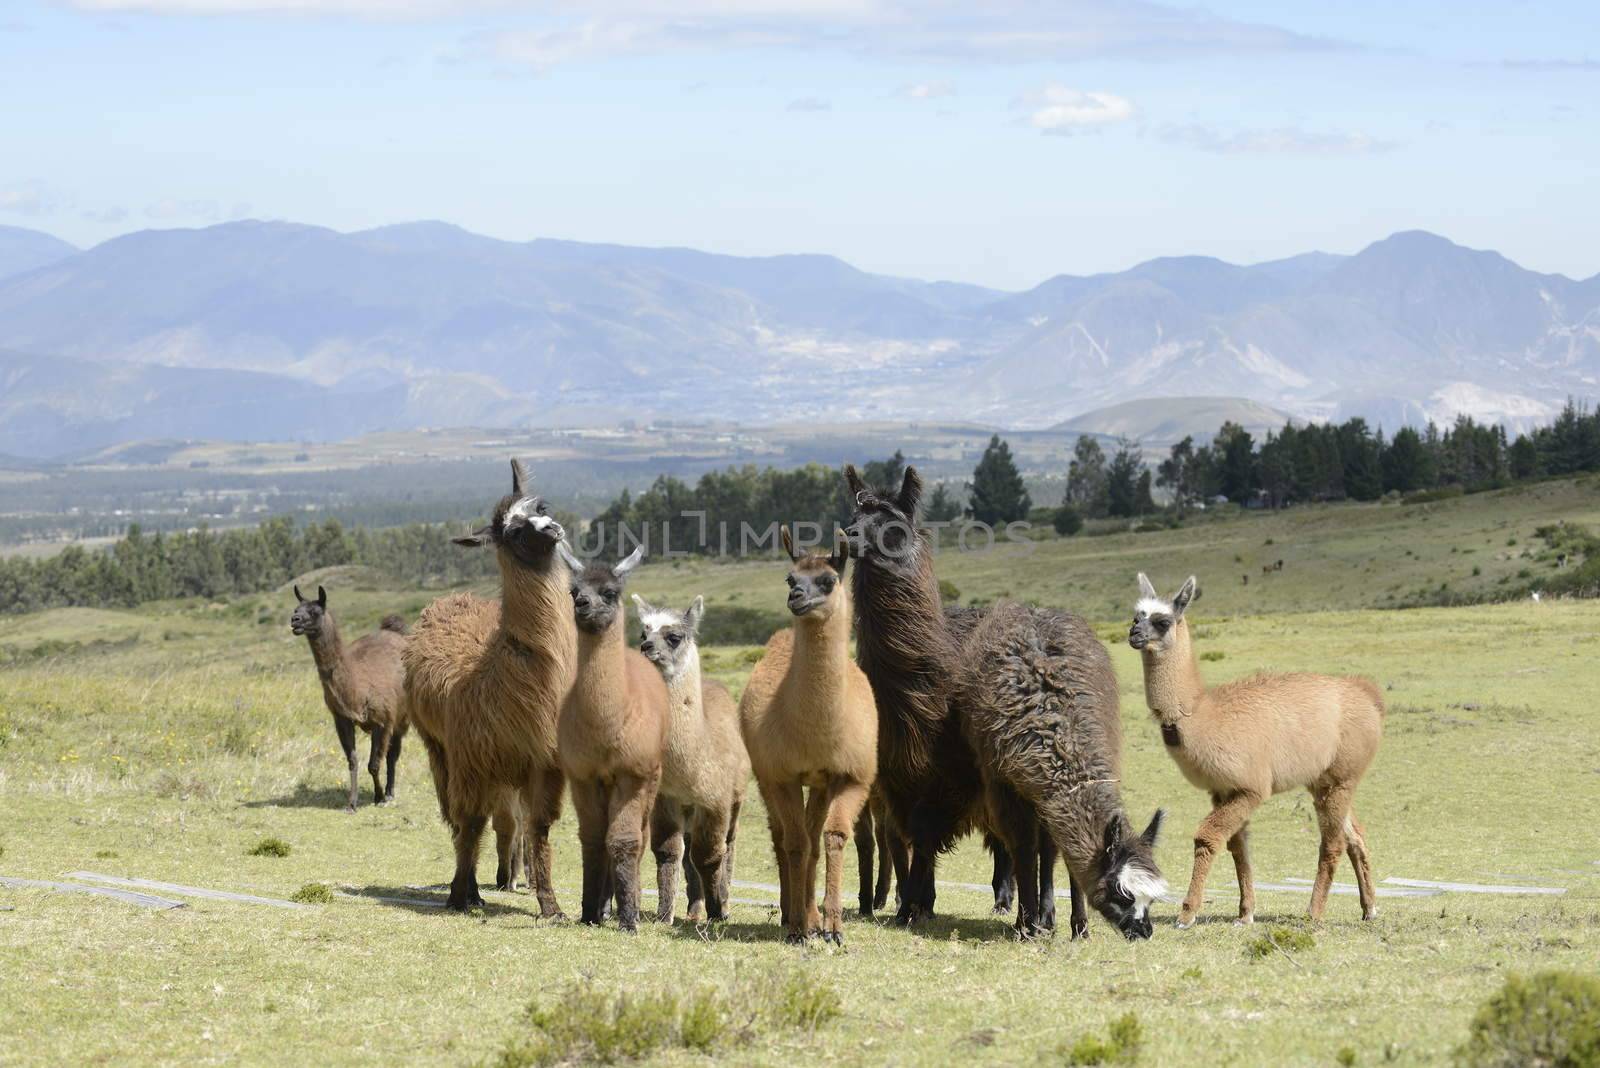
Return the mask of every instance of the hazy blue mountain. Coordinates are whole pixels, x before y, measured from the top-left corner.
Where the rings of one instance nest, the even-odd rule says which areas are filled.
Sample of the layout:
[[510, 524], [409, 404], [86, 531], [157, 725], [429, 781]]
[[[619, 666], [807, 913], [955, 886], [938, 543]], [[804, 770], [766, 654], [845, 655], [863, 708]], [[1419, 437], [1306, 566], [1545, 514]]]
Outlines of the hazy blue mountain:
[[0, 279], [11, 277], [64, 259], [77, 253], [76, 247], [49, 234], [12, 226], [0, 225]]
[[[69, 442], [73, 425], [95, 426], [94, 436], [138, 430], [140, 396], [209, 398], [166, 407], [170, 436], [198, 436], [191, 423], [239, 437], [302, 425], [284, 407], [332, 405], [353, 425], [486, 425], [598, 418], [688, 416], [760, 421], [959, 418], [1030, 428], [1146, 396], [1240, 398], [1306, 419], [1361, 414], [1388, 425], [1468, 413], [1517, 425], [1545, 417], [1567, 396], [1600, 393], [1600, 276], [1582, 281], [1527, 271], [1496, 253], [1468, 250], [1429, 233], [1399, 233], [1348, 257], [1313, 253], [1246, 267], [1199, 255], [1156, 259], [1115, 274], [1055, 277], [1022, 294], [874, 275], [827, 255], [736, 257], [683, 249], [486, 238], [440, 222], [409, 223], [349, 234], [289, 223], [239, 222], [199, 229], [136, 232], [74, 254], [70, 248], [0, 282], [0, 347], [41, 357], [94, 361], [106, 369], [80, 404], [59, 390], [9, 419]], [[209, 419], [234, 389], [255, 390], [272, 417]], [[176, 378], [178, 370], [259, 374], [272, 379]], [[47, 455], [41, 447], [15, 448], [0, 436], [0, 451]]]

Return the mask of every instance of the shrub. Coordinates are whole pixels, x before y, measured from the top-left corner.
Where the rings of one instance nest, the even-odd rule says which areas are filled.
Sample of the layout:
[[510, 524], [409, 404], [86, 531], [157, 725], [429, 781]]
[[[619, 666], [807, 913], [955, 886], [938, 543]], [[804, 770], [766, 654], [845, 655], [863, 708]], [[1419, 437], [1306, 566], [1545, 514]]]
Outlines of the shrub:
[[1058, 535], [1070, 537], [1077, 534], [1083, 527], [1084, 521], [1082, 516], [1075, 507], [1069, 504], [1064, 504], [1056, 509], [1052, 521], [1052, 527]]
[[1593, 1068], [1600, 1065], [1600, 977], [1561, 971], [1546, 971], [1527, 978], [1514, 975], [1480, 1007], [1471, 1024], [1466, 1043], [1456, 1051], [1456, 1063], [1464, 1068], [1518, 1068], [1534, 1064], [1555, 1068]]
[[251, 856], [280, 858], [290, 856], [291, 848], [289, 844], [275, 837], [269, 837], [263, 839], [247, 851], [247, 855]]
[[332, 902], [334, 897], [332, 890], [326, 884], [318, 883], [309, 883], [304, 885], [290, 896], [291, 901], [304, 904], [327, 904]]
[[1339, 1049], [1335, 1057], [1336, 1062], [1344, 1068], [1352, 1068], [1357, 1062], [1357, 1055], [1354, 1049], [1348, 1046], [1344, 1046]]
[[813, 1030], [842, 1014], [842, 1000], [835, 990], [806, 972], [777, 970], [769, 973], [758, 987], [756, 998], [763, 1007], [763, 1014], [772, 1025], [782, 1028]]
[[1209, 650], [1200, 654], [1201, 661], [1220, 661], [1225, 659], [1225, 652], [1217, 650]]
[[1081, 1035], [1072, 1045], [1063, 1047], [1061, 1051], [1067, 1065], [1131, 1065], [1137, 1062], [1143, 1042], [1142, 1028], [1135, 1013], [1128, 1013], [1110, 1022], [1105, 1039], [1093, 1034]]
[[1314, 948], [1316, 943], [1310, 932], [1300, 929], [1282, 926], [1277, 926], [1246, 943], [1246, 954], [1253, 959], [1263, 959], [1279, 952], [1290, 953], [1300, 952]]
[[786, 612], [781, 613], [745, 606], [719, 604], [708, 608], [701, 622], [698, 639], [701, 645], [764, 645], [774, 632], [789, 626], [791, 616]]
[[941, 599], [946, 603], [955, 603], [959, 601], [960, 597], [960, 590], [954, 583], [946, 579], [942, 579], [938, 582]]

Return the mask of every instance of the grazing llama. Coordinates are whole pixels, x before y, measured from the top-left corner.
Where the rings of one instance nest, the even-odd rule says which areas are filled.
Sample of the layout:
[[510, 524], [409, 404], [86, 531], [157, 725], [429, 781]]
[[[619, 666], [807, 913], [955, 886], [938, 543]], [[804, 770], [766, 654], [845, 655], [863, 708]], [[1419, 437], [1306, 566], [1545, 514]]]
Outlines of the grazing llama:
[[[356, 811], [359, 776], [355, 737], [356, 728], [371, 736], [368, 764], [377, 805], [392, 802], [395, 796], [395, 771], [408, 725], [404, 703], [404, 670], [401, 658], [407, 628], [398, 615], [385, 616], [378, 630], [345, 646], [327, 602], [326, 590], [319, 584], [315, 601], [307, 599], [294, 587], [297, 604], [289, 620], [292, 633], [307, 638], [322, 687], [325, 703], [331, 714], [348, 765], [349, 781], [347, 812]], [[380, 769], [387, 762], [387, 788], [380, 781]]]
[[614, 567], [598, 562], [583, 565], [562, 542], [558, 548], [569, 572], [570, 609], [578, 630], [578, 670], [559, 719], [559, 758], [568, 779], [579, 826], [583, 866], [582, 923], [601, 924], [607, 902], [615, 893], [618, 927], [624, 931], [635, 932], [639, 913], [641, 857], [660, 783], [669, 723], [669, 694], [658, 668], [625, 642], [626, 612], [621, 600], [625, 579], [643, 558], [642, 546]]
[[[842, 544], [831, 555], [821, 552], [797, 553], [786, 526], [781, 540], [794, 565], [787, 574], [792, 627], [772, 635], [739, 703], [743, 736], [769, 818], [780, 875], [781, 911], [788, 942], [799, 943], [818, 930], [826, 941], [843, 944], [841, 889], [844, 845], [866, 803], [877, 769], [878, 720], [871, 686], [865, 674], [850, 660], [851, 596], [843, 575], [849, 558]], [[819, 843], [825, 860], [824, 904], [818, 915], [815, 888]]]
[[1340, 854], [1346, 851], [1355, 871], [1364, 920], [1377, 914], [1369, 857], [1363, 830], [1352, 809], [1352, 795], [1379, 747], [1385, 707], [1377, 685], [1367, 678], [1305, 674], [1259, 674], [1208, 689], [1201, 679], [1185, 612], [1197, 589], [1193, 575], [1170, 600], [1160, 598], [1145, 574], [1138, 575], [1140, 593], [1128, 642], [1142, 654], [1147, 704], [1159, 724], [1166, 749], [1186, 779], [1210, 794], [1214, 807], [1196, 832], [1193, 874], [1178, 920], [1179, 927], [1191, 926], [1200, 910], [1208, 872], [1218, 851], [1225, 845], [1234, 858], [1240, 890], [1239, 923], [1253, 923], [1254, 889], [1248, 854], [1248, 823], [1253, 812], [1269, 795], [1304, 786], [1312, 796], [1321, 834], [1319, 861], [1309, 909], [1313, 921], [1321, 918]]
[[[500, 500], [488, 525], [455, 541], [463, 546], [493, 546], [502, 578], [502, 599], [492, 602], [464, 592], [438, 599], [424, 610], [404, 654], [407, 701], [412, 718], [426, 745], [443, 816], [452, 831], [456, 864], [447, 906], [459, 911], [483, 904], [476, 879], [479, 844], [487, 820], [493, 815], [500, 846], [500, 880], [505, 886], [514, 855], [520, 852], [544, 917], [560, 916], [551, 874], [550, 826], [559, 816], [563, 777], [556, 761], [557, 716], [573, 681], [577, 642], [567, 595], [568, 577], [554, 549], [565, 534], [542, 498], [531, 492], [525, 468], [513, 459], [512, 492]], [[526, 839], [520, 850], [509, 847], [516, 838]]]
[[[910, 924], [934, 913], [936, 858], [970, 829], [982, 829], [995, 856], [996, 912], [1005, 911], [1013, 882], [1013, 859], [986, 823], [985, 783], [952, 693], [961, 664], [964, 641], [983, 616], [975, 609], [943, 609], [927, 537], [914, 525], [923, 485], [915, 469], [908, 468], [899, 489], [883, 491], [865, 485], [852, 465], [845, 472], [855, 511], [846, 530], [856, 562], [851, 583], [856, 614], [857, 662], [870, 680], [877, 699], [880, 744], [878, 785], [896, 830], [909, 848], [909, 869], [901, 883], [897, 923]], [[1037, 835], [1037, 895], [1042, 926], [1054, 925], [1053, 875], [1054, 849], [1048, 835]]]
[[705, 601], [698, 595], [688, 610], [681, 613], [653, 606], [634, 594], [641, 627], [641, 652], [657, 667], [667, 685], [670, 715], [661, 781], [652, 819], [651, 846], [657, 863], [658, 921], [672, 923], [676, 894], [676, 871], [687, 849], [688, 863], [683, 865], [688, 895], [688, 918], [693, 922], [725, 920], [738, 818], [751, 768], [741, 734], [737, 704], [722, 683], [702, 677], [697, 638]]

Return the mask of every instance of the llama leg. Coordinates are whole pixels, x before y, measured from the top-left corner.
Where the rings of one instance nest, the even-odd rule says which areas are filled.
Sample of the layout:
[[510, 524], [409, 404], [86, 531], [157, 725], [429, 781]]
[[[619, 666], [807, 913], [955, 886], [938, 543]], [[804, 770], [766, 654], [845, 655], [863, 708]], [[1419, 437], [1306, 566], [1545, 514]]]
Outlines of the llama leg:
[[519, 802], [507, 796], [496, 806], [492, 818], [492, 825], [495, 833], [497, 860], [495, 888], [502, 891], [513, 891], [516, 887], [520, 832], [517, 809]]
[[[1040, 834], [1036, 811], [1013, 789], [1000, 781], [985, 784], [985, 806], [992, 826], [984, 838], [996, 859], [995, 885], [997, 900], [1002, 886], [1014, 885], [1016, 889], [1016, 908], [1015, 931], [1018, 938], [1026, 940], [1038, 933], [1039, 913], [1039, 882], [1037, 844]], [[999, 868], [1000, 857], [1006, 857], [1006, 875], [1003, 881]]]
[[396, 768], [402, 748], [403, 734], [395, 731], [392, 735], [386, 755], [386, 763], [387, 781], [384, 796], [385, 802], [393, 802], [396, 797]]
[[374, 790], [374, 804], [381, 805], [384, 801], [384, 794], [380, 777], [389, 744], [390, 729], [379, 726], [372, 730], [370, 740], [368, 770], [373, 782]]
[[696, 869], [698, 880], [703, 889], [705, 917], [712, 921], [726, 920], [731, 812], [711, 812], [702, 810], [698, 812], [691, 845], [692, 868]]
[[456, 857], [456, 871], [450, 887], [447, 908], [456, 911], [464, 911], [484, 905], [476, 880], [477, 863], [482, 834], [488, 818], [481, 813], [462, 814], [453, 838]]
[[353, 813], [356, 809], [358, 798], [358, 764], [355, 739], [356, 728], [353, 722], [335, 714], [334, 721], [340, 744], [347, 762], [349, 781], [348, 799], [345, 811]]
[[760, 790], [774, 853], [775, 864], [778, 871], [780, 924], [787, 930], [789, 923], [790, 891], [789, 874], [783, 827], [776, 814], [778, 803], [763, 786]]
[[563, 915], [555, 893], [552, 868], [553, 862], [549, 831], [560, 815], [561, 797], [565, 781], [562, 773], [558, 769], [550, 768], [534, 772], [523, 792], [524, 822], [522, 841], [527, 867], [527, 880], [533, 888], [539, 903], [541, 918], [560, 919]]
[[906, 839], [892, 826], [889, 831], [888, 843], [890, 859], [894, 874], [897, 909], [903, 905], [909, 877], [910, 859], [910, 847]]
[[618, 929], [631, 933], [637, 930], [640, 896], [639, 877], [644, 833], [654, 797], [655, 781], [624, 774], [617, 776], [610, 792], [607, 807], [607, 826], [604, 845], [616, 891]]
[[1054, 874], [1057, 857], [1057, 851], [1053, 838], [1041, 824], [1039, 828], [1038, 839], [1039, 921], [1041, 928], [1045, 931], [1054, 933], [1056, 909], [1054, 894]]
[[769, 819], [775, 823], [780, 865], [780, 886], [783, 896], [783, 921], [786, 929], [785, 940], [791, 943], [803, 942], [806, 935], [805, 871], [807, 862], [805, 805], [803, 788], [797, 781], [775, 785], [764, 792], [769, 806]]
[[1353, 791], [1348, 786], [1336, 785], [1319, 794], [1312, 793], [1321, 835], [1318, 863], [1308, 914], [1313, 921], [1321, 920], [1340, 857], [1344, 854], [1346, 845], [1345, 825]]
[[822, 917], [816, 903], [817, 870], [822, 854], [822, 833], [828, 810], [829, 790], [824, 787], [811, 787], [808, 793], [805, 811], [805, 827], [806, 863], [803, 874], [805, 901], [805, 930], [808, 937], [823, 932]]
[[1090, 936], [1086, 910], [1086, 894], [1069, 871], [1070, 915], [1071, 940], [1087, 940]]
[[825, 872], [823, 922], [823, 939], [838, 945], [843, 945], [842, 887], [844, 846], [848, 836], [865, 810], [869, 789], [867, 785], [858, 781], [836, 779], [828, 785], [826, 806], [821, 828], [825, 858]]
[[654, 806], [651, 815], [650, 843], [656, 866], [658, 893], [657, 922], [670, 925], [673, 921], [679, 868], [684, 855], [684, 839], [681, 814], [677, 805], [669, 799], [659, 798]]
[[734, 858], [742, 801], [736, 799], [731, 806], [728, 816], [728, 825], [725, 837], [725, 851], [723, 860], [718, 872], [715, 894], [725, 918], [734, 870]]
[[1215, 856], [1248, 820], [1261, 801], [1261, 796], [1250, 792], [1240, 792], [1225, 799], [1204, 819], [1197, 830], [1194, 842], [1194, 863], [1190, 885], [1179, 913], [1178, 926], [1184, 928], [1191, 926], [1202, 907], [1205, 884]]
[[994, 895], [993, 914], [1002, 916], [1012, 911], [1017, 899], [1018, 878], [1012, 854], [998, 838], [992, 835], [985, 835], [985, 847], [991, 852], [993, 860], [992, 886]]
[[1252, 868], [1249, 861], [1248, 844], [1249, 825], [1247, 821], [1228, 841], [1227, 846], [1234, 860], [1240, 896], [1238, 923], [1244, 925], [1252, 924], [1255, 904]]
[[606, 855], [605, 844], [607, 817], [605, 790], [598, 782], [571, 780], [570, 787], [573, 805], [577, 817], [582, 857], [582, 890], [581, 923], [595, 925], [602, 923], [602, 902], [606, 892]]
[[897, 925], [913, 926], [921, 920], [932, 915], [932, 899], [934, 895], [934, 865], [936, 849], [932, 842], [913, 842], [910, 848], [910, 858], [901, 905], [896, 918]]
[[700, 840], [704, 833], [702, 825], [696, 820], [691, 820], [684, 836], [685, 861], [683, 867], [687, 902], [686, 919], [693, 924], [703, 924], [706, 918], [706, 889], [708, 884], [701, 876], [697, 855], [706, 848]]
[[890, 840], [893, 832], [889, 824], [887, 813], [879, 803], [869, 800], [869, 806], [873, 811], [877, 862], [878, 868], [872, 903], [876, 911], [886, 908], [893, 875], [893, 865]]
[[1364, 836], [1364, 829], [1356, 816], [1352, 807], [1348, 810], [1345, 825], [1347, 851], [1356, 876], [1364, 920], [1376, 919], [1377, 908], [1369, 858]]
[[870, 918], [873, 912], [875, 887], [873, 866], [875, 857], [876, 840], [873, 815], [869, 806], [864, 806], [854, 826], [854, 837], [857, 855], [859, 880], [858, 911], [861, 917]]
[[447, 824], [452, 823], [448, 799], [448, 774], [445, 753], [442, 747], [426, 735], [421, 735], [429, 762], [431, 775], [435, 786], [441, 817]]

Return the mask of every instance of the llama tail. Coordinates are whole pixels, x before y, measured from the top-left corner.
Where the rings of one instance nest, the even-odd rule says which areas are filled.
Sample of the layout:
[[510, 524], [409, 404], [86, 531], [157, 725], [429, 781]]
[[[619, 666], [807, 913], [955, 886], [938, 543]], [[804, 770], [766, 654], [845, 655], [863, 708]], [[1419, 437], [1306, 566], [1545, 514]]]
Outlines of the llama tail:
[[399, 614], [391, 614], [383, 618], [380, 623], [380, 629], [394, 632], [403, 635], [408, 632], [407, 624]]

